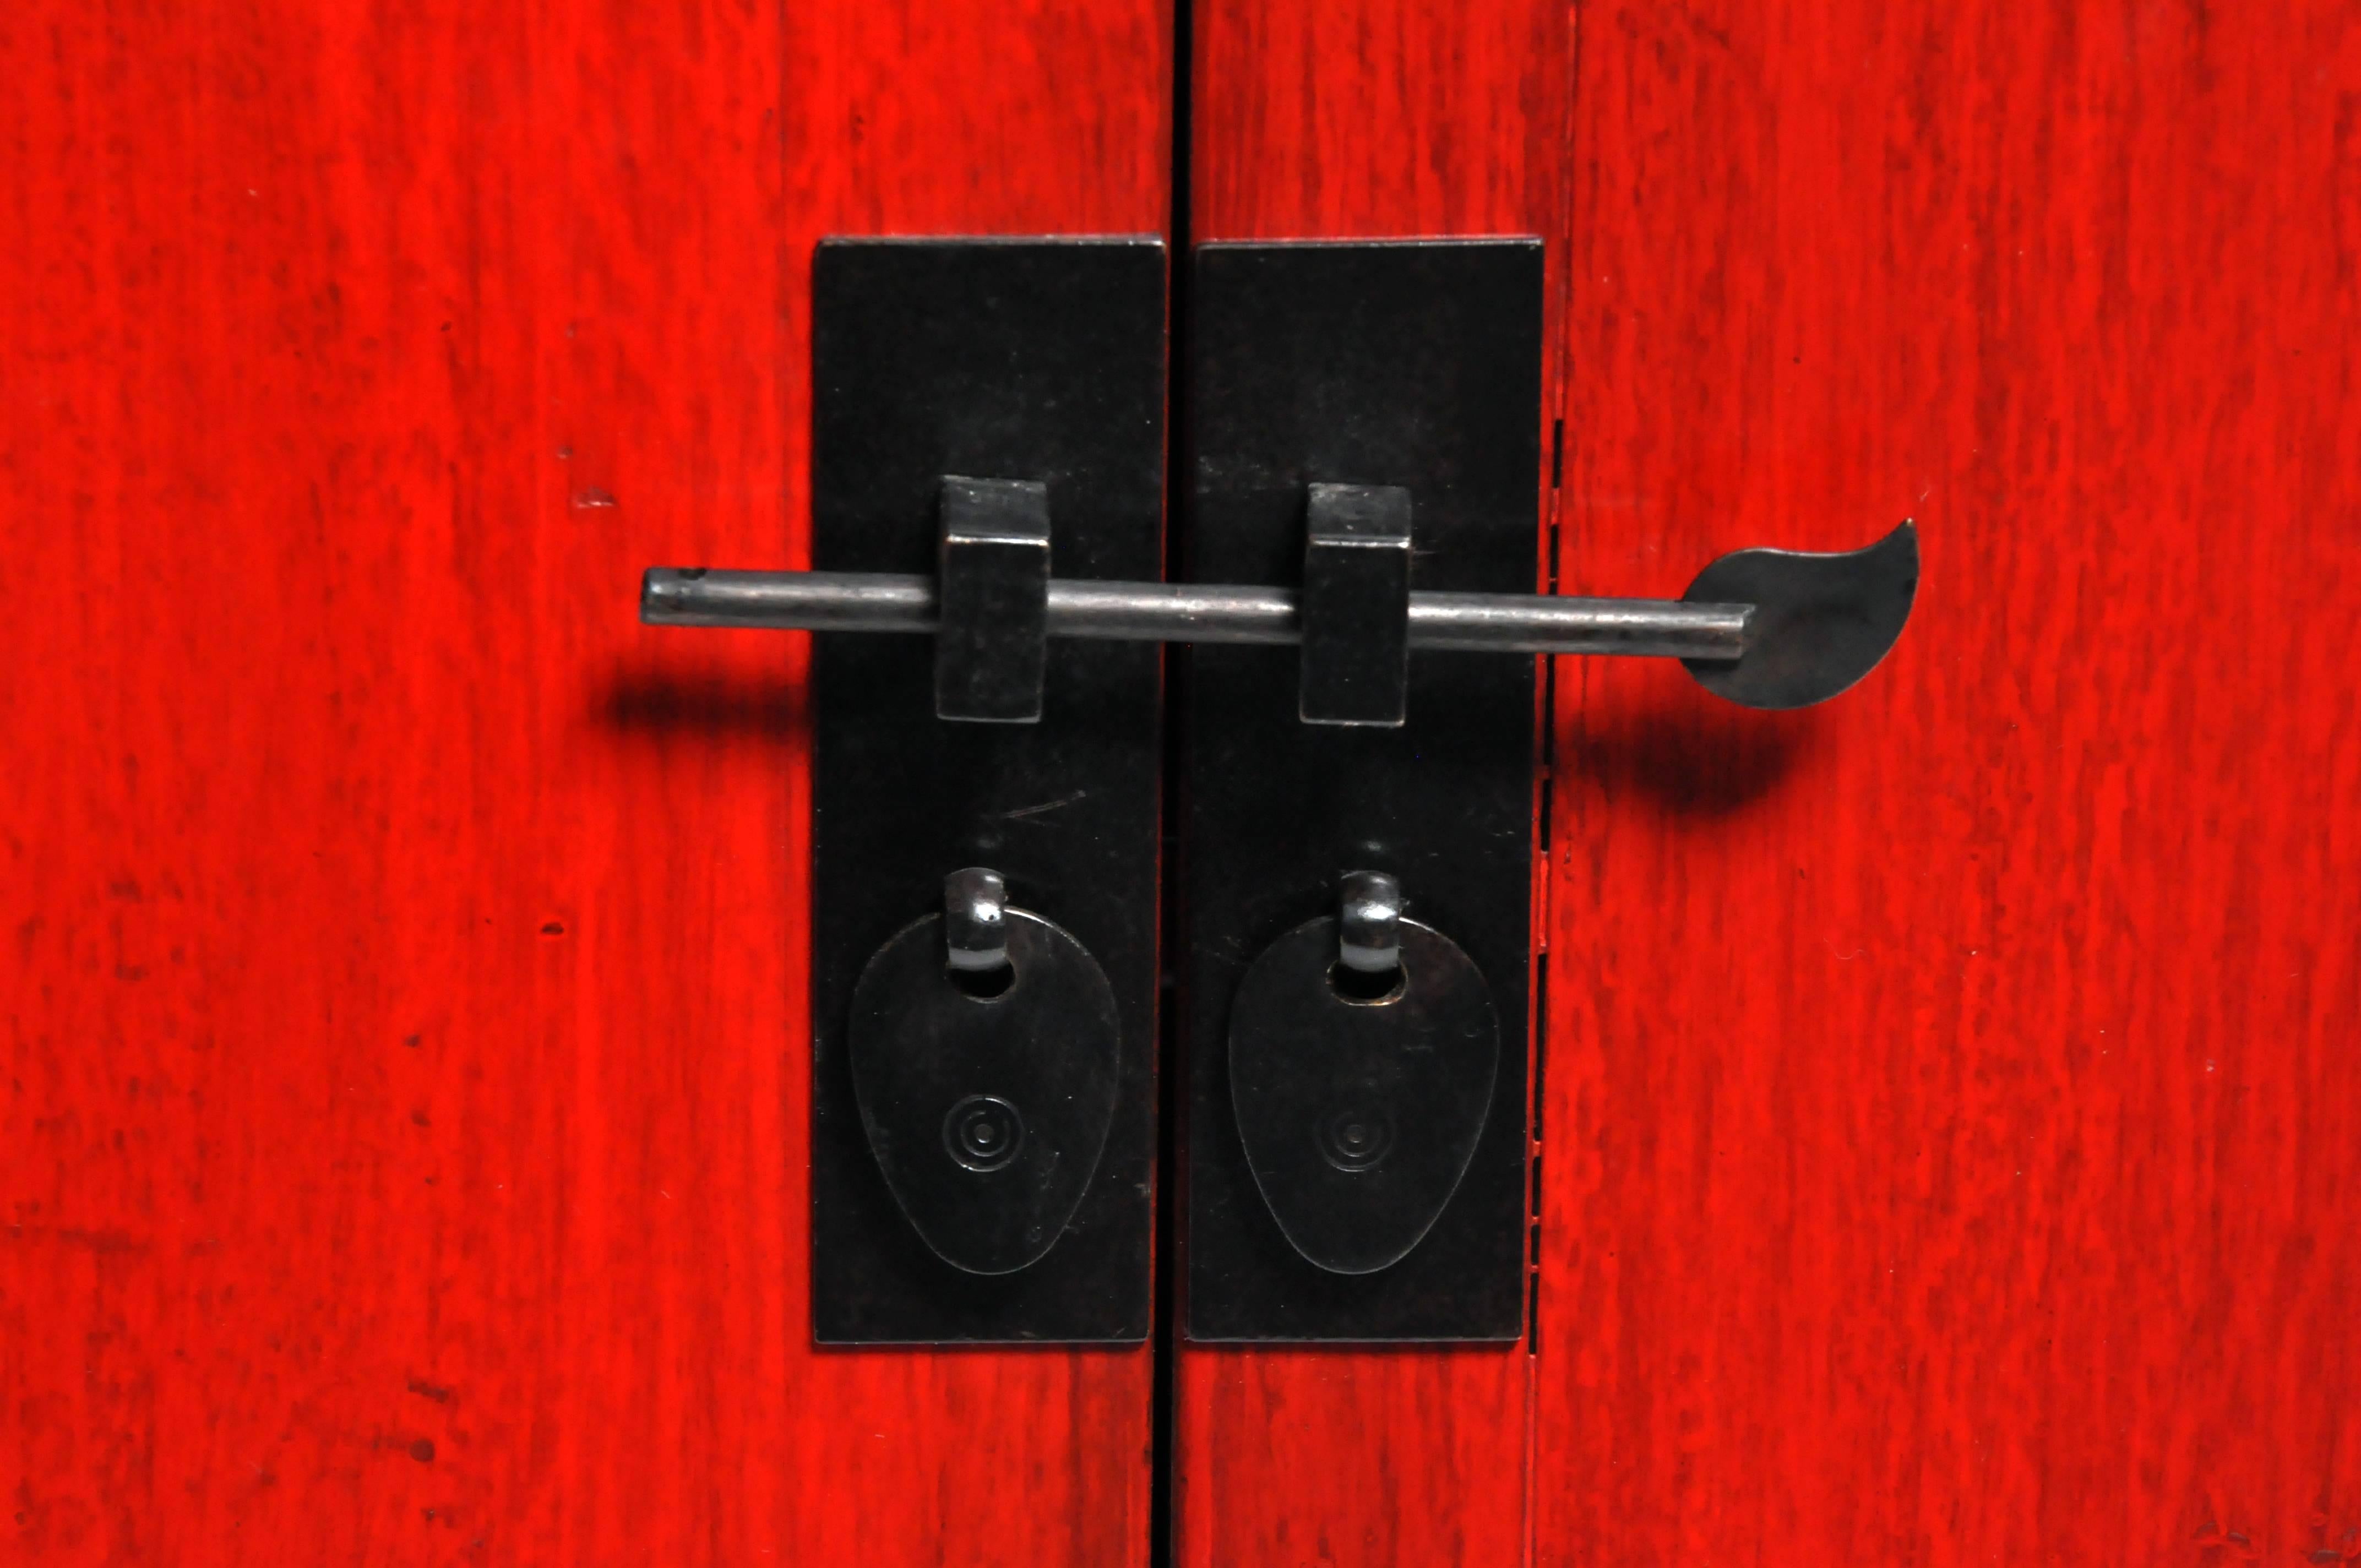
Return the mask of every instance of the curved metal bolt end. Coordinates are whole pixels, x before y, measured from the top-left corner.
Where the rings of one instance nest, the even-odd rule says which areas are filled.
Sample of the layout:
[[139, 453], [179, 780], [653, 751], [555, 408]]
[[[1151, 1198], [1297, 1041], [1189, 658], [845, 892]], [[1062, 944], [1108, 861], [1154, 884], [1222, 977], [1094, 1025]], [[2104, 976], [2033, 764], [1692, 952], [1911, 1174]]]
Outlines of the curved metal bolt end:
[[1005, 916], [1005, 888], [1002, 875], [987, 868], [971, 867], [951, 872], [944, 881], [945, 927], [948, 967], [953, 971], [975, 973], [994, 971], [1008, 964]]
[[1684, 597], [1686, 601], [1751, 605], [1742, 652], [1735, 662], [1684, 660], [1693, 678], [1718, 696], [1751, 708], [1784, 709], [1810, 706], [1838, 696], [1865, 676], [1893, 649], [1910, 616], [1920, 572], [1916, 528], [1906, 520], [1879, 542], [1857, 551], [1823, 554], [1758, 548], [1725, 554], [1704, 569]]
[[1389, 873], [1369, 871], [1350, 872], [1343, 878], [1340, 903], [1340, 962], [1345, 968], [1366, 974], [1389, 974], [1400, 968], [1399, 927], [1404, 903], [1399, 881]]

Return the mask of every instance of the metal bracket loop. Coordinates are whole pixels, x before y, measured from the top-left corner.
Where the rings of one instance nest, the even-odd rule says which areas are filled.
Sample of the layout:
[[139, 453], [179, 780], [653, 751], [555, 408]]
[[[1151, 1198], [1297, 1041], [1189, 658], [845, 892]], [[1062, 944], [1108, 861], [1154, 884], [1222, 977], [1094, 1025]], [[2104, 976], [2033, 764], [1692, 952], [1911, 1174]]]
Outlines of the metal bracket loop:
[[972, 867], [951, 872], [944, 881], [945, 928], [948, 967], [954, 971], [981, 974], [999, 970], [1009, 965], [1005, 923], [1005, 883], [1000, 873], [986, 868]]
[[1338, 961], [1346, 969], [1367, 975], [1390, 975], [1400, 967], [1400, 926], [1404, 905], [1400, 882], [1389, 873], [1356, 870], [1343, 878], [1340, 904]]
[[940, 492], [939, 620], [936, 633], [935, 704], [939, 718], [1036, 724], [1041, 717], [1049, 637], [1048, 601], [1051, 565], [1048, 491], [1044, 482], [945, 477]]
[[1411, 534], [1411, 493], [1400, 488], [1313, 483], [1309, 488], [1306, 543], [1300, 609], [1301, 630], [1299, 716], [1306, 723], [1397, 728], [1405, 722], [1409, 671]]

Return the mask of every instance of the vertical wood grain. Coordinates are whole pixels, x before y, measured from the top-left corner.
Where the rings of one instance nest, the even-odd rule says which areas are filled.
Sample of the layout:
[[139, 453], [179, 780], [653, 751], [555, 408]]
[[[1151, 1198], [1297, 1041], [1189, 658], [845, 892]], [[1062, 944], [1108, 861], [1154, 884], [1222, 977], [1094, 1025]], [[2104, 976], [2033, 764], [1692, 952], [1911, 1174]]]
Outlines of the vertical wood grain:
[[2361, 573], [2361, 23], [2349, 6], [1603, 4], [1580, 15], [1562, 577], [1567, 591], [1673, 593], [1712, 554], [1750, 543], [1849, 548], [1916, 514], [1927, 557], [1920, 609], [1890, 664], [1828, 707], [1783, 716], [1723, 709], [1673, 669], [1606, 662], [1561, 664], [1549, 995], [1536, 1556], [1540, 1563], [2341, 1563], [2361, 1552], [2361, 748], [2352, 627]]
[[1122, 1563], [1146, 1552], [1148, 1353], [817, 1354], [807, 1304], [806, 722], [796, 641], [639, 628], [635, 573], [658, 562], [793, 563], [806, 538], [810, 245], [825, 232], [1154, 232], [1167, 216], [1170, 13], [1160, 0], [853, 5], [324, 4], [102, 6], [30, 0], [0, 16], [0, 716], [5, 1099], [0, 1101], [0, 1557], [46, 1562]]
[[[1278, 5], [1238, 0], [1200, 0], [1193, 9], [1191, 203], [1193, 240], [1549, 234], [1562, 230], [1569, 34], [1565, 6], [1549, 0], [1454, 7], [1405, 0], [1320, 0]], [[1528, 1347], [1280, 1349], [1191, 1344], [1176, 1345], [1175, 1560], [1191, 1565], [1518, 1563], [1525, 1552]]]

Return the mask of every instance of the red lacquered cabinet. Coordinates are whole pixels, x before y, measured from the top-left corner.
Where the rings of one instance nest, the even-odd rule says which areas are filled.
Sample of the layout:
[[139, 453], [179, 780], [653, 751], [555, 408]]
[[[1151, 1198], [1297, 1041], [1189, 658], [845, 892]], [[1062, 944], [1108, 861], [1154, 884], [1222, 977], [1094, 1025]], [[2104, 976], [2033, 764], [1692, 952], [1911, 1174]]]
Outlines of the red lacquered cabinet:
[[[2345, 1562], [2361, 1554], [2361, 14], [2328, 2], [2236, 8], [1945, 4], [1100, 0], [133, 5], [24, 0], [1, 19], [0, 683], [0, 1560], [29, 1563], [1296, 1565]], [[1915, 519], [1922, 565], [1907, 632], [1856, 690], [1793, 713], [1729, 707], [1664, 660], [1539, 658], [1532, 758], [1532, 948], [1525, 1105], [1522, 1335], [1477, 1344], [1202, 1343], [1189, 1334], [1187, 723], [1164, 729], [1163, 961], [1147, 1336], [1113, 1343], [834, 1344], [814, 1332], [813, 639], [641, 625], [631, 596], [643, 566], [813, 564], [815, 249], [826, 237], [1160, 236], [1170, 248], [1170, 562], [1189, 558], [1194, 247], [1212, 242], [1531, 237], [1542, 241], [1534, 589], [1662, 598], [1740, 546], [1849, 551]]]

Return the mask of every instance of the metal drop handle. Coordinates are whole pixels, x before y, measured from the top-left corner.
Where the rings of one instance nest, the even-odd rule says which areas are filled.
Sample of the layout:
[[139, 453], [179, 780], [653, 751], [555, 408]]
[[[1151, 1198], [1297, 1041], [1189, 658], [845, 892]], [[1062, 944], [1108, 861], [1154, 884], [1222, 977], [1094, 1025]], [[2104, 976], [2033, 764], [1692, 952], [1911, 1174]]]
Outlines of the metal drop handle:
[[939, 717], [1024, 722], [1039, 716], [1041, 655], [1048, 637], [1304, 646], [1304, 718], [1312, 723], [1400, 724], [1402, 659], [1411, 650], [1677, 657], [1707, 689], [1745, 707], [1782, 710], [1828, 700], [1864, 677], [1897, 641], [1914, 602], [1918, 566], [1916, 528], [1907, 521], [1863, 550], [1822, 554], [1757, 547], [1723, 555], [1704, 569], [1679, 600], [1410, 591], [1410, 496], [1392, 487], [1312, 486], [1303, 588], [1051, 579], [1046, 487], [1037, 482], [945, 479], [940, 576], [651, 568], [643, 576], [640, 615], [645, 624], [937, 635]]

